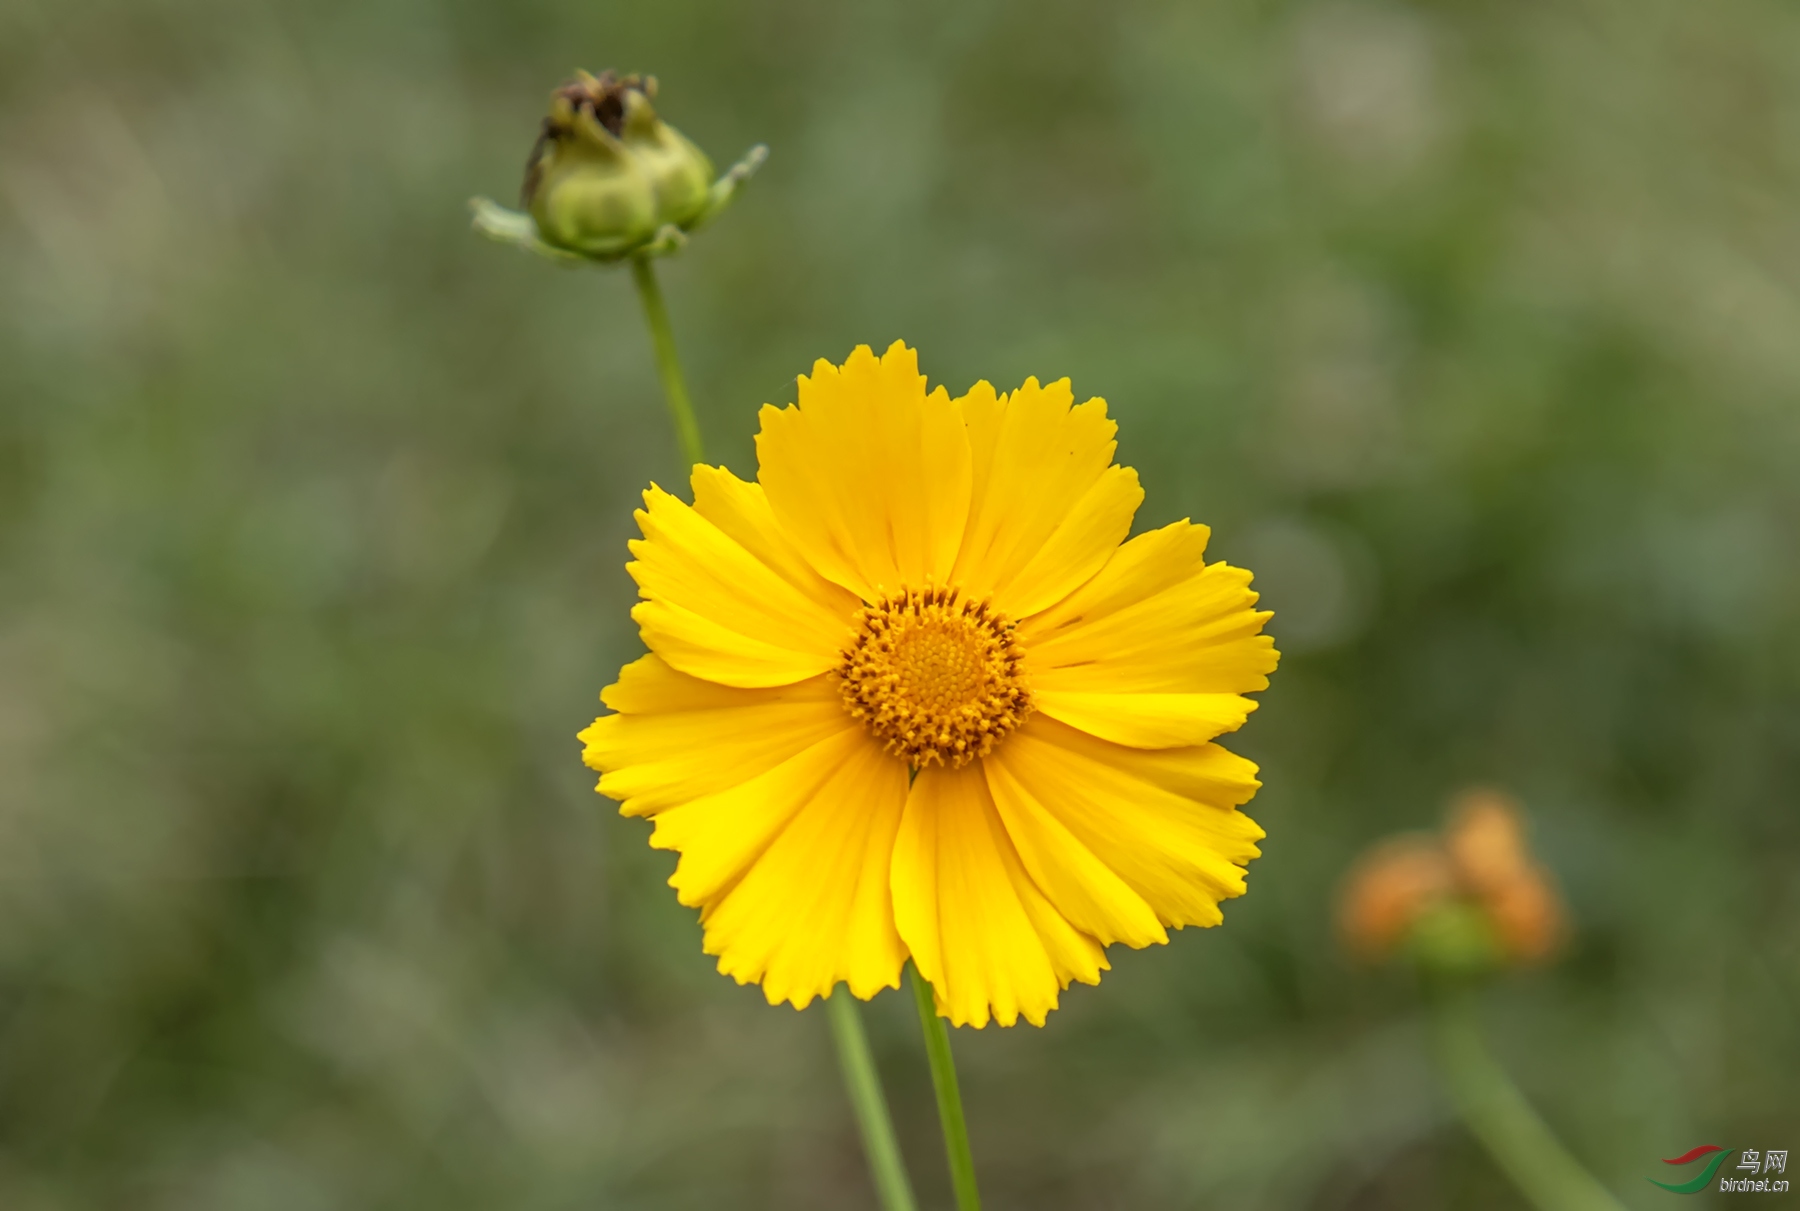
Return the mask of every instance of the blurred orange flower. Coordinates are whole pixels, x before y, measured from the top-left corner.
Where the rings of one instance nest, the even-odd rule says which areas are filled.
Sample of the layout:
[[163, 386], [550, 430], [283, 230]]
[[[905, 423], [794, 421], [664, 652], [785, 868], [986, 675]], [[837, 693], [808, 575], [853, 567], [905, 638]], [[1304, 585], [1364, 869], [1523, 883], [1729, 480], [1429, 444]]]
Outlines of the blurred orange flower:
[[1340, 892], [1337, 917], [1340, 935], [1351, 952], [1370, 960], [1391, 954], [1412, 939], [1421, 923], [1436, 914], [1471, 911], [1484, 923], [1500, 959], [1518, 964], [1540, 961], [1554, 951], [1566, 932], [1566, 914], [1552, 877], [1530, 852], [1521, 811], [1515, 799], [1493, 788], [1477, 787], [1463, 791], [1453, 800], [1442, 835], [1404, 834], [1376, 844], [1351, 867]]

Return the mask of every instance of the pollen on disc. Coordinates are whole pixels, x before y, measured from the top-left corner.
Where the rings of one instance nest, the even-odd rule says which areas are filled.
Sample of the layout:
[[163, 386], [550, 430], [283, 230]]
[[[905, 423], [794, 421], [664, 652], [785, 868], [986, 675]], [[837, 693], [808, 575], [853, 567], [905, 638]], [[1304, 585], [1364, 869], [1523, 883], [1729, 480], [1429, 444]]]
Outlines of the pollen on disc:
[[1013, 625], [984, 602], [965, 600], [954, 587], [900, 591], [862, 609], [857, 618], [857, 636], [839, 668], [839, 687], [847, 709], [893, 754], [917, 768], [935, 762], [956, 768], [985, 755], [1031, 713], [1031, 698], [1019, 668], [1020, 654], [1012, 639]]

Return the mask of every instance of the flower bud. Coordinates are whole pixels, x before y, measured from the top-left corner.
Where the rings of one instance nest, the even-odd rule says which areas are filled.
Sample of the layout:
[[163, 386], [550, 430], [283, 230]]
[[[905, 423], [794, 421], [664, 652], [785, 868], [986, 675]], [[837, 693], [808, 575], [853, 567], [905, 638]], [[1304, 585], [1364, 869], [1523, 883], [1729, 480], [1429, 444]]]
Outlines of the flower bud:
[[620, 139], [626, 107], [623, 98], [634, 95], [640, 84], [634, 76], [616, 81], [610, 72], [598, 79], [584, 73], [572, 84], [557, 90], [527, 167], [521, 198], [545, 243], [573, 252], [598, 257], [612, 256], [647, 241], [660, 226], [654, 186], [639, 161]]
[[767, 155], [759, 145], [716, 182], [708, 156], [658, 116], [652, 104], [657, 87], [654, 77], [619, 76], [609, 70], [598, 77], [584, 72], [552, 94], [551, 108], [529, 158], [521, 197], [524, 213], [503, 208], [483, 197], [472, 200], [476, 227], [486, 235], [561, 260], [615, 261], [624, 257], [664, 255], [680, 249], [689, 233], [724, 208]]

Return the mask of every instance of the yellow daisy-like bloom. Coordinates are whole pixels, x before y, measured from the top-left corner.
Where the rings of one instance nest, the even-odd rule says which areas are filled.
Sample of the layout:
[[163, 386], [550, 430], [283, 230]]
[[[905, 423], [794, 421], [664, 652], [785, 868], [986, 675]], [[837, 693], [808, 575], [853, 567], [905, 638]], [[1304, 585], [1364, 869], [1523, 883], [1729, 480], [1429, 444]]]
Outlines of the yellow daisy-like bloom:
[[1244, 570], [1202, 560], [1209, 530], [1183, 521], [1124, 541], [1143, 495], [1134, 470], [1113, 464], [1116, 428], [1099, 398], [1076, 405], [1066, 380], [1000, 395], [984, 381], [959, 398], [926, 387], [914, 351], [897, 342], [881, 358], [859, 346], [841, 368], [821, 359], [798, 383], [798, 406], [762, 408], [756, 483], [706, 465], [692, 471], [693, 506], [652, 485], [628, 566], [644, 599], [632, 610], [650, 654], [626, 666], [601, 698], [612, 711], [580, 734], [601, 792], [656, 824], [650, 844], [681, 853], [671, 884], [700, 917], [720, 970], [800, 1009], [842, 981], [861, 999], [895, 986], [909, 956], [936, 991], [938, 1010], [956, 1024], [1042, 1022], [1070, 982], [1098, 983], [1108, 945], [1166, 943], [1168, 928], [1220, 923], [1220, 901], [1239, 895], [1263, 830], [1238, 810], [1258, 789], [1255, 765], [1212, 742], [1243, 723], [1278, 659]]

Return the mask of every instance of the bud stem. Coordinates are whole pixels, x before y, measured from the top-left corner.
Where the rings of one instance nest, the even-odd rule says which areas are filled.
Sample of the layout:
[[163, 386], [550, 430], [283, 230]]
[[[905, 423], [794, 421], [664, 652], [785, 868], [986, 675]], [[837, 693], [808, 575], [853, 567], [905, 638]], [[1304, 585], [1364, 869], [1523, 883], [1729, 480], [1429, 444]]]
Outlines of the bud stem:
[[844, 1079], [858, 1122], [867, 1158], [883, 1211], [917, 1211], [915, 1202], [871, 1051], [860, 1019], [858, 1006], [847, 986], [839, 986], [825, 1002]]
[[1482, 1036], [1473, 995], [1463, 988], [1436, 988], [1429, 993], [1433, 1042], [1440, 1072], [1458, 1114], [1493, 1159], [1538, 1211], [1624, 1211], [1620, 1203], [1566, 1150], [1490, 1053]]
[[699, 430], [680, 365], [667, 312], [651, 258], [646, 256], [632, 256], [631, 263], [633, 276], [651, 334], [660, 378], [684, 462], [689, 468], [703, 461], [703, 451]]

